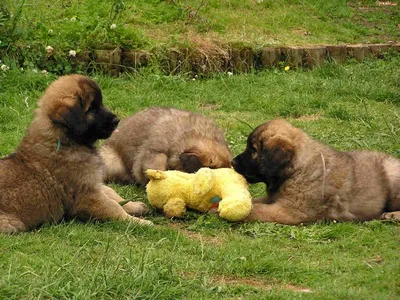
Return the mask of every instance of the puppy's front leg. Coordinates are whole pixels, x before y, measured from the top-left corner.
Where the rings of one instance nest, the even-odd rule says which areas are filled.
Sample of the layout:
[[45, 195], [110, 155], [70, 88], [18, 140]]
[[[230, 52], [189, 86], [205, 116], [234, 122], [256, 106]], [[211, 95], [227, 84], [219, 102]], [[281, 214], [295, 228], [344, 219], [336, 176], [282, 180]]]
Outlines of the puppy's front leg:
[[99, 220], [106, 220], [119, 219], [132, 221], [139, 224], [146, 225], [150, 225], [154, 224], [150, 221], [131, 216], [116, 202], [110, 199], [104, 192], [102, 188], [100, 188], [89, 194], [83, 195], [77, 200], [71, 212], [73, 216], [76, 216], [80, 219], [86, 220], [91, 218]]
[[285, 207], [279, 202], [272, 204], [254, 203], [251, 210], [250, 215], [246, 217], [245, 221], [250, 221], [271, 222], [280, 224], [293, 225], [297, 225], [304, 222], [312, 221], [307, 215], [297, 209]]
[[[136, 201], [134, 202], [130, 201], [123, 205], [122, 208], [129, 214], [133, 216], [140, 216], [144, 215], [149, 211], [148, 207], [145, 203], [140, 201]], [[118, 195], [116, 191], [109, 187], [105, 185], [102, 186], [103, 191], [106, 195], [108, 197], [112, 200], [118, 203], [125, 201], [125, 199], [124, 199]]]

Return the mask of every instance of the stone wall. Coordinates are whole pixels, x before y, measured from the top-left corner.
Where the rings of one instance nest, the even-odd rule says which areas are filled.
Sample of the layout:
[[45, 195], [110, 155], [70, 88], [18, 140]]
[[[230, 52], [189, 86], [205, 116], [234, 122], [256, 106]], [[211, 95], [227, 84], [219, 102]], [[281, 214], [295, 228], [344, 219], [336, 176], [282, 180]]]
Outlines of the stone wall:
[[346, 45], [333, 45], [298, 47], [266, 47], [260, 50], [255, 50], [249, 47], [237, 48], [220, 48], [218, 51], [206, 52], [199, 49], [172, 49], [166, 50], [162, 55], [140, 50], [141, 51], [126, 50], [119, 48], [112, 50], [97, 50], [93, 52], [92, 59], [97, 68], [107, 73], [116, 74], [122, 71], [136, 70], [141, 67], [148, 65], [155, 60], [159, 66], [165, 73], [170, 74], [188, 73], [199, 74], [207, 74], [215, 72], [224, 72], [228, 71], [238, 73], [244, 73], [253, 69], [272, 68], [280, 65], [289, 66], [292, 68], [312, 68], [320, 65], [327, 61], [333, 61], [338, 63], [342, 63], [349, 59], [354, 59], [361, 63], [365, 58], [370, 57], [383, 58], [387, 51], [400, 52], [400, 43], [394, 43], [392, 44], [368, 44]]

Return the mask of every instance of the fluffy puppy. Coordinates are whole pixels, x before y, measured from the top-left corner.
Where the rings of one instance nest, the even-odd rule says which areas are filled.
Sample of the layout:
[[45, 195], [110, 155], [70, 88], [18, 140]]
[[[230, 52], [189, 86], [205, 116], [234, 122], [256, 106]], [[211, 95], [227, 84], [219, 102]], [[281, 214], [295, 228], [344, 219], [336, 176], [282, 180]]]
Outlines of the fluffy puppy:
[[95, 82], [81, 75], [62, 76], [49, 86], [39, 101], [34, 118], [19, 146], [14, 153], [0, 160], [0, 232], [11, 233], [30, 230], [44, 223], [57, 223], [65, 217], [86, 220], [91, 218], [100, 220], [113, 219], [125, 219], [146, 225], [150, 222], [131, 216], [127, 212], [139, 215], [147, 211], [146, 204], [139, 202], [125, 205], [126, 212], [117, 202], [124, 200], [113, 190], [102, 184], [102, 163], [94, 144], [96, 140], [108, 138], [117, 126], [120, 120], [102, 104], [102, 95], [99, 87]]
[[165, 170], [178, 170], [190, 173], [195, 172], [202, 167], [218, 168], [225, 167], [230, 167], [232, 156], [222, 131], [215, 122], [201, 115], [187, 111], [170, 108], [153, 107], [137, 113], [125, 119], [118, 128], [119, 132], [115, 132], [104, 144], [100, 152], [105, 164], [105, 181], [119, 181], [144, 185], [148, 184], [148, 179], [144, 171], [148, 169]]
[[257, 127], [248, 137], [246, 150], [235, 158], [232, 163], [236, 171], [242, 174], [251, 183], [262, 182], [266, 183], [268, 196], [254, 199], [253, 208], [247, 220], [258, 220], [262, 222], [274, 222], [282, 224], [297, 224], [325, 219], [347, 221], [357, 220], [362, 221], [380, 218], [400, 220], [400, 160], [381, 152], [363, 151], [339, 152], [314, 140], [301, 130], [282, 120], [272, 120]]

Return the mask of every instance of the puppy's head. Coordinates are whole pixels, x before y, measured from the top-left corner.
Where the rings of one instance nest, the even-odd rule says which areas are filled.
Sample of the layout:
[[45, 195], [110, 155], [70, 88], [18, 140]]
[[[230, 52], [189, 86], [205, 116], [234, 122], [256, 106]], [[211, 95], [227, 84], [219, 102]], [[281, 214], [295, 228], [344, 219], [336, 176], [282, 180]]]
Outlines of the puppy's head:
[[264, 182], [268, 185], [274, 185], [281, 184], [290, 174], [296, 150], [296, 140], [301, 131], [283, 120], [273, 120], [257, 127], [248, 137], [245, 151], [234, 158], [232, 164], [235, 170], [246, 178], [249, 183]]
[[98, 85], [92, 80], [81, 75], [70, 75], [61, 77], [50, 85], [42, 97], [39, 102], [39, 109], [41, 114], [49, 118], [55, 127], [61, 128], [67, 137], [78, 144], [91, 145], [98, 139], [107, 139], [117, 127], [119, 120], [113, 113], [103, 106], [102, 99], [102, 94]]
[[180, 154], [179, 158], [181, 166], [181, 170], [188, 173], [192, 173], [197, 172], [200, 168], [204, 167], [208, 167], [212, 169], [223, 168], [230, 168], [231, 166], [232, 155], [227, 145], [211, 140], [199, 140], [192, 146], [188, 148], [182, 153]]

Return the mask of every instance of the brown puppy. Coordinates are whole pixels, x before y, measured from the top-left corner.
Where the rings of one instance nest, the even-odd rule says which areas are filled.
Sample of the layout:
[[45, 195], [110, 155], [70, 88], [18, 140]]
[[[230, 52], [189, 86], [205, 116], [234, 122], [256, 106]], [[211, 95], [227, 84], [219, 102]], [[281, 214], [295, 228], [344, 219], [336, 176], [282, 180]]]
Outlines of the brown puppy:
[[358, 220], [362, 221], [380, 218], [400, 220], [400, 164], [400, 160], [383, 153], [366, 151], [340, 152], [333, 149], [314, 140], [302, 131], [283, 120], [273, 120], [257, 127], [248, 137], [246, 150], [235, 158], [232, 164], [236, 171], [244, 175], [250, 183], [261, 182], [266, 183], [268, 196], [254, 199], [252, 211], [246, 220], [258, 220], [262, 222], [274, 222], [284, 224], [296, 224], [324, 219], [345, 221]]
[[[69, 218], [74, 217], [84, 220], [91, 218], [102, 220], [109, 219], [127, 219], [140, 223], [148, 224], [149, 222], [129, 215], [117, 202], [124, 200], [113, 190], [102, 184], [102, 162], [94, 146], [95, 140], [108, 138], [120, 122], [116, 116], [103, 106], [101, 91], [95, 82], [81, 75], [62, 76], [50, 85], [38, 103], [39, 108], [35, 112], [35, 117], [20, 145], [14, 153], [0, 160], [0, 232], [11, 233], [30, 230], [44, 223], [56, 223], [65, 217]], [[146, 205], [140, 202], [126, 204], [126, 210], [132, 214], [143, 214], [147, 209]]]
[[144, 171], [148, 169], [167, 170], [178, 170], [192, 173], [203, 167], [217, 168], [224, 167], [230, 167], [232, 156], [222, 131], [213, 120], [208, 119], [202, 115], [177, 109], [153, 107], [135, 114], [125, 119], [118, 128], [119, 132], [115, 132], [105, 143], [100, 152], [106, 166], [106, 181], [119, 181], [146, 185], [148, 181]]

